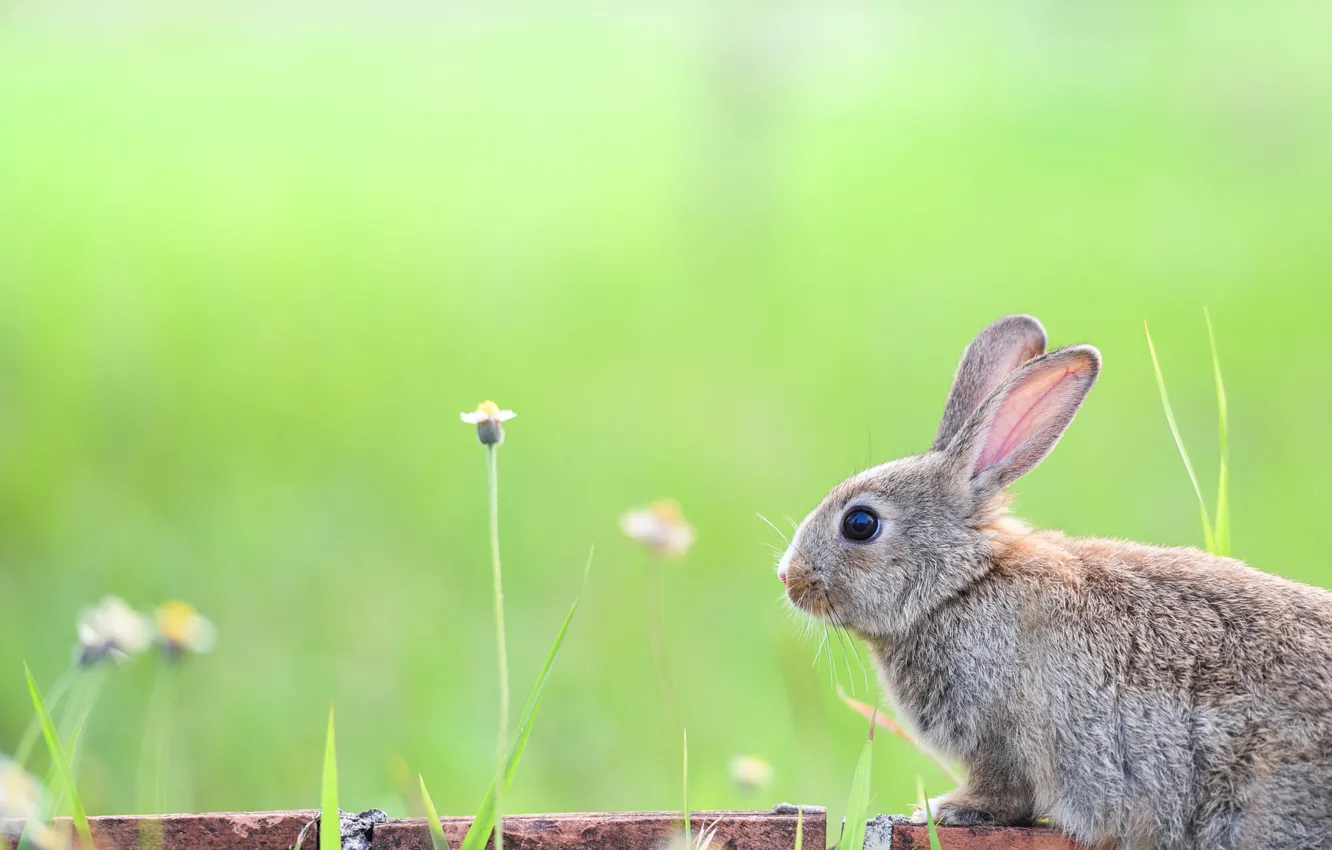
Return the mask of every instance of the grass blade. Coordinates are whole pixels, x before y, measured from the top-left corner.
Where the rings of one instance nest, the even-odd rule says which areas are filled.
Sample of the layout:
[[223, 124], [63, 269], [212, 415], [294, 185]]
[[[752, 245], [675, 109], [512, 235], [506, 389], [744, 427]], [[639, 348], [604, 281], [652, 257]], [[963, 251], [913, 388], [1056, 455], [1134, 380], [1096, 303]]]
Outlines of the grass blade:
[[445, 837], [441, 822], [436, 808], [428, 791], [422, 775], [418, 774], [421, 795], [426, 812], [427, 822], [431, 837], [434, 850], [451, 850]]
[[334, 710], [330, 705], [321, 789], [321, 807], [319, 837], [319, 850], [341, 850], [340, 819], [335, 742]]
[[1228, 407], [1210, 314], [1204, 308], [1204, 314], [1207, 326], [1218, 404], [1219, 428], [1220, 462], [1215, 524], [1215, 535], [1218, 555], [1229, 556], [1231, 551], [1230, 540], [1230, 518], [1228, 484], [1228, 464], [1229, 460], [1228, 439]]
[[957, 786], [964, 782], [960, 769], [950, 764], [936, 753], [910, 734], [889, 716], [879, 713], [876, 707], [872, 707], [851, 697], [839, 686], [836, 694], [851, 709], [881, 727], [902, 738], [933, 761]]
[[[509, 787], [517, 770], [518, 764], [531, 733], [535, 718], [547, 683], [585, 589], [593, 555], [590, 551], [587, 561], [580, 590], [563, 623], [525, 705], [506, 762], [503, 781], [505, 790]], [[461, 850], [481, 850], [489, 839], [494, 826], [496, 806], [496, 789], [493, 782], [478, 811], [461, 845]]]
[[690, 812], [688, 801], [688, 760], [687, 727], [683, 732], [683, 779], [682, 788], [683, 792], [684, 824], [686, 843], [689, 848], [693, 846]]
[[51, 761], [63, 787], [64, 792], [69, 798], [72, 815], [81, 846], [89, 850], [94, 847], [88, 818], [74, 781], [71, 766], [57, 733], [53, 721], [29, 668], [24, 664], [28, 687], [41, 729], [49, 750]]
[[1218, 551], [1214, 531], [1200, 486], [1176, 423], [1169, 401], [1163, 376], [1149, 330], [1144, 321], [1144, 328], [1161, 400], [1169, 427], [1195, 492], [1199, 504], [1202, 520], [1205, 544], [1208, 551], [1215, 553]]
[[803, 805], [797, 805], [797, 819], [796, 832], [794, 844], [794, 850], [803, 850]]
[[838, 845], [848, 850], [863, 850], [867, 820], [869, 815], [872, 748], [876, 724], [872, 719], [868, 735], [855, 769], [846, 815], [847, 823], [844, 842]]
[[929, 842], [931, 850], [941, 850], [941, 846], [929, 801], [924, 788], [922, 780], [918, 776], [917, 781], [918, 795], [921, 801], [921, 805], [925, 812]]

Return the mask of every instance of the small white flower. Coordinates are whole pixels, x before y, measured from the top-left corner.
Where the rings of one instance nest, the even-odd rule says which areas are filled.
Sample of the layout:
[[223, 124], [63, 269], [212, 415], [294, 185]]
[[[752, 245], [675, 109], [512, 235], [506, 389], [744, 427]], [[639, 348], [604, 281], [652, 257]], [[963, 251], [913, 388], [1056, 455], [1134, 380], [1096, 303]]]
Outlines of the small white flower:
[[[40, 816], [42, 789], [38, 781], [11, 759], [0, 755], [0, 837], [6, 836], [17, 842], [26, 826], [26, 838], [34, 846], [43, 850], [54, 850], [62, 845], [59, 835], [48, 825], [37, 822]], [[0, 846], [8, 846], [7, 842], [0, 840]]]
[[664, 556], [682, 556], [690, 549], [695, 540], [695, 531], [685, 520], [679, 505], [674, 500], [660, 500], [646, 507], [629, 511], [620, 518], [620, 525], [623, 533], [630, 538], [643, 544], [656, 554]]
[[517, 416], [513, 410], [501, 409], [495, 402], [487, 400], [478, 405], [475, 411], [460, 413], [461, 422], [476, 425], [478, 438], [483, 445], [500, 445], [504, 439], [504, 430], [501, 424]]
[[756, 756], [741, 755], [732, 759], [730, 763], [730, 773], [732, 781], [746, 791], [760, 790], [770, 784], [774, 776], [774, 771], [771, 765], [765, 760]]
[[85, 608], [80, 614], [77, 625], [78, 643], [75, 649], [76, 661], [85, 666], [91, 666], [108, 657], [118, 661], [122, 661], [146, 649], [151, 642], [152, 632], [148, 621], [117, 596], [107, 596], [96, 605]]
[[212, 650], [216, 643], [217, 635], [215, 627], [190, 604], [178, 599], [161, 604], [155, 611], [155, 619], [158, 642], [169, 656], [206, 653]]
[[679, 833], [668, 839], [664, 845], [664, 850], [710, 850], [717, 833], [717, 825], [715, 821], [710, 827], [704, 826], [694, 833], [692, 845], [683, 833]]

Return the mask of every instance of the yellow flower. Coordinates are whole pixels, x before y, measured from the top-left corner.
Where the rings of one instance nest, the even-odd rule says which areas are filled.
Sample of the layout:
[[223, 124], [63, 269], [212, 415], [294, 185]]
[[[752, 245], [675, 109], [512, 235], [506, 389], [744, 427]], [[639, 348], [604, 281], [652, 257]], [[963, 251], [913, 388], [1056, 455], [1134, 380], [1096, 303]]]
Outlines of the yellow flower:
[[695, 540], [695, 531], [684, 518], [678, 503], [669, 499], [655, 502], [645, 508], [634, 509], [624, 514], [620, 519], [620, 526], [626, 536], [645, 545], [656, 554], [664, 556], [681, 556], [687, 553]]
[[96, 605], [85, 608], [80, 614], [77, 625], [78, 643], [75, 649], [75, 656], [78, 664], [91, 667], [107, 657], [121, 661], [146, 649], [152, 641], [151, 627], [147, 619], [135, 611], [119, 597], [107, 596]]
[[515, 411], [499, 408], [495, 402], [487, 400], [479, 404], [475, 411], [460, 413], [461, 422], [476, 425], [478, 438], [483, 445], [500, 445], [504, 439], [504, 430], [501, 423], [516, 417]]
[[732, 759], [730, 763], [730, 774], [733, 781], [744, 790], [751, 791], [759, 790], [769, 785], [774, 776], [774, 770], [768, 762], [760, 757], [741, 755]]
[[169, 656], [190, 653], [205, 653], [211, 651], [216, 642], [216, 630], [211, 622], [188, 603], [178, 600], [173, 600], [160, 605], [155, 613], [158, 642]]

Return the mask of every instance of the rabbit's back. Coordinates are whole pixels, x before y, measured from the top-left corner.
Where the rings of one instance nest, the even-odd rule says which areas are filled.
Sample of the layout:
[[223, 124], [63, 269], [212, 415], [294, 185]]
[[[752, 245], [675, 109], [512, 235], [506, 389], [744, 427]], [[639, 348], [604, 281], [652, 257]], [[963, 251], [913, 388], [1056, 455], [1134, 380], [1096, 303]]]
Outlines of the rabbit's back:
[[[1287, 846], [1314, 847], [1332, 845], [1332, 814], [1326, 789], [1332, 786], [1332, 593], [1288, 581], [1192, 549], [1164, 549], [1121, 542], [1054, 538], [1076, 560], [1077, 579], [1035, 602], [1047, 620], [1036, 673], [1057, 689], [1049, 695], [1051, 730], [1081, 729], [1065, 741], [1058, 732], [1046, 736], [1056, 758], [1047, 764], [1061, 793], [1054, 806], [1097, 813], [1093, 821], [1128, 813], [1127, 832], [1144, 834], [1167, 846], [1284, 846], [1273, 842], [1281, 833], [1299, 833]], [[1106, 805], [1117, 796], [1121, 806]]]
[[1001, 759], [1016, 780], [1030, 786], [1037, 814], [1048, 814], [1063, 828], [1090, 843], [1132, 835], [1142, 847], [1332, 847], [1332, 655], [1332, 593], [1288, 581], [1191, 549], [1166, 549], [1116, 541], [1075, 539], [1014, 526], [993, 530], [995, 568], [908, 640], [881, 653], [881, 668], [894, 699], [928, 740], [965, 762]]

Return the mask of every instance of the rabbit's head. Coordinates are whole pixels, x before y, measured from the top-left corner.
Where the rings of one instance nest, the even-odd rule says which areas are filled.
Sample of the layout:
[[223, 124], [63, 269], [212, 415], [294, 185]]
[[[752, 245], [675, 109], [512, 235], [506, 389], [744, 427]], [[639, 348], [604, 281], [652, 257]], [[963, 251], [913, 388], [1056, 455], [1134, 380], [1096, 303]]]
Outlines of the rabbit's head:
[[956, 376], [931, 450], [871, 468], [839, 484], [800, 524], [777, 569], [793, 605], [868, 638], [889, 638], [976, 580], [990, 565], [987, 526], [999, 517], [1004, 488], [1035, 466], [1052, 450], [1099, 374], [1100, 354], [1090, 345], [1069, 346], [1044, 355], [1045, 334], [1041, 324], [1027, 315], [1002, 318], [985, 328], [967, 348]]

